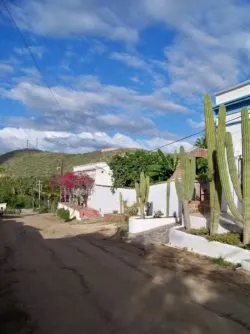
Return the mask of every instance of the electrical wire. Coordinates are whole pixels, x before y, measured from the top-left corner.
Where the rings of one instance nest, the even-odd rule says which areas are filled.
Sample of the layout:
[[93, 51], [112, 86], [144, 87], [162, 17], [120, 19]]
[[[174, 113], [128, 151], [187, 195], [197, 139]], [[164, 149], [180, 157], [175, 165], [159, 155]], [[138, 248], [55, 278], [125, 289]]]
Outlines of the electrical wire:
[[62, 109], [55, 94], [45, 78], [43, 76], [41, 68], [38, 63], [35, 57], [31, 51], [28, 43], [25, 37], [20, 28], [16, 22], [5, 0], [0, 0], [2, 3], [9, 17], [12, 24], [18, 33], [24, 46], [26, 49], [36, 68], [37, 70], [40, 74], [43, 81], [50, 92], [51, 95], [53, 99], [56, 103], [60, 111], [61, 108]]
[[[196, 136], [205, 132], [205, 127], [204, 129], [200, 131], [189, 135], [181, 138], [177, 140], [171, 142], [158, 147], [153, 149], [149, 150], [149, 152], [152, 152], [159, 149], [169, 146], [189, 138]], [[240, 116], [238, 116], [225, 122], [225, 124], [227, 124], [237, 119], [241, 118], [241, 114]]]
[[[15, 27], [19, 34], [23, 43], [29, 54], [36, 68], [40, 74], [45, 84], [49, 90], [51, 94], [52, 97], [60, 109], [61, 109], [60, 105], [52, 89], [45, 78], [43, 78], [41, 69], [36, 59], [31, 51], [26, 39], [17, 23], [16, 22], [5, 0], [0, 0], [8, 14], [13, 25]], [[205, 132], [205, 129], [204, 129], [200, 131], [186, 136], [173, 141], [160, 146], [150, 150], [148, 151], [151, 152], [170, 146], [174, 144], [193, 137], [203, 133]], [[226, 124], [235, 120], [241, 118], [241, 115], [237, 117], [227, 121]]]

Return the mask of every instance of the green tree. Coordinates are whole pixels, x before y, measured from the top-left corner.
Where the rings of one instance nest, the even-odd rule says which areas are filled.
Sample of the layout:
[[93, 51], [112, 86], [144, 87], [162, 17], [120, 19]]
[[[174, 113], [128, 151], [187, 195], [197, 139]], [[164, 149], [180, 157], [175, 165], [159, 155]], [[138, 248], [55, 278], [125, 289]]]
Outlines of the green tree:
[[[197, 179], [201, 181], [203, 181], [207, 180], [208, 174], [208, 160], [205, 158], [197, 158], [196, 161], [196, 169]], [[198, 137], [194, 145], [199, 148], [202, 148], [207, 149], [207, 144], [206, 137], [205, 135], [199, 138]]]
[[151, 152], [143, 150], [137, 150], [136, 152], [130, 153], [126, 153], [122, 155], [114, 155], [109, 164], [113, 174], [113, 188], [115, 189], [121, 187], [133, 187], [135, 182], [135, 181], [139, 181], [139, 177], [141, 172], [145, 172], [149, 176], [152, 183], [160, 182], [165, 181], [172, 175], [176, 167], [177, 161], [177, 154], [165, 154], [159, 150], [155, 152]]
[[194, 145], [199, 148], [207, 148], [207, 143], [205, 135], [201, 137], [196, 139], [196, 141]]

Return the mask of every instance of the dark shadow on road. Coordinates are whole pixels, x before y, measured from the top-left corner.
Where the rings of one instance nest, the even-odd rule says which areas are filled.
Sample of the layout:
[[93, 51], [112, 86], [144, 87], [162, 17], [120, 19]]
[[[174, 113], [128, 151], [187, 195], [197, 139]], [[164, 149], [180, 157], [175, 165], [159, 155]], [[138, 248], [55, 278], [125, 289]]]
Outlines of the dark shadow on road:
[[[13, 296], [22, 303], [36, 327], [32, 327], [33, 333], [63, 334], [98, 333], [104, 334], [177, 333], [197, 334], [212, 333], [240, 334], [249, 333], [250, 327], [249, 313], [250, 309], [250, 285], [247, 276], [228, 269], [216, 268], [206, 259], [190, 256], [185, 252], [165, 247], [150, 247], [146, 249], [114, 240], [106, 239], [98, 233], [58, 239], [44, 239], [39, 231], [35, 228], [10, 219], [1, 219], [0, 224], [0, 266], [1, 280], [11, 282]], [[0, 333], [7, 333], [6, 328], [0, 326]], [[27, 320], [27, 331], [31, 329], [30, 320]], [[15, 329], [12, 334], [20, 333]]]

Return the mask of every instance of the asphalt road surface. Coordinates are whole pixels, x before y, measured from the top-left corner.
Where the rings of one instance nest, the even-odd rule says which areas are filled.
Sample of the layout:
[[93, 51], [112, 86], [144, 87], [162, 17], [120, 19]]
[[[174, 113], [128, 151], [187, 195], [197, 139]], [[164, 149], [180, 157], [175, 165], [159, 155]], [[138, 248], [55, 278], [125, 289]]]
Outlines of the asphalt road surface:
[[[48, 215], [0, 219], [0, 279], [11, 284], [11, 294], [26, 311], [29, 315], [26, 326], [21, 333], [64, 334], [112, 334], [173, 333], [192, 334], [220, 333], [233, 334], [250, 333], [250, 286], [247, 278], [226, 268], [218, 272], [214, 269], [203, 270], [204, 263], [198, 259], [189, 264], [187, 259], [180, 254], [175, 257], [175, 250], [164, 251], [167, 255], [155, 258], [154, 249], [147, 254], [140, 248], [107, 238], [114, 233], [114, 225], [107, 226], [100, 224], [83, 226], [60, 223], [54, 218]], [[14, 329], [8, 333], [15, 334]]]

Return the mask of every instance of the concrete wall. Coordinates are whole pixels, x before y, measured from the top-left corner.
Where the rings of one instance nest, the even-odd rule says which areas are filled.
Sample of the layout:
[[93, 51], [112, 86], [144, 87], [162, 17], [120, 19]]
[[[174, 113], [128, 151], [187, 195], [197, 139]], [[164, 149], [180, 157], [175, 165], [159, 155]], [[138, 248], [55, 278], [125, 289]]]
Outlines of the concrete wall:
[[75, 216], [76, 220], [81, 221], [80, 212], [80, 211], [74, 209], [63, 203], [58, 203], [58, 209], [61, 209], [62, 208], [69, 211], [70, 215], [70, 219], [74, 218]]
[[123, 199], [127, 201], [128, 205], [132, 205], [136, 200], [136, 197], [135, 190], [133, 189], [118, 188], [115, 193], [111, 193], [111, 187], [99, 185], [95, 185], [93, 192], [89, 199], [88, 204], [88, 206], [97, 210], [103, 214], [106, 213], [112, 213], [116, 209], [119, 213], [120, 207], [120, 205], [119, 194], [121, 191]]
[[[153, 185], [150, 187], [149, 198], [149, 202], [153, 202], [153, 210], [154, 212], [160, 210], [165, 214], [166, 214], [166, 191], [167, 185], [165, 181], [164, 183]], [[174, 182], [171, 182], [170, 187], [171, 185], [170, 192], [170, 213], [169, 211], [170, 216], [178, 215], [179, 211], [179, 202], [176, 191], [175, 184]]]
[[108, 164], [104, 162], [100, 162], [98, 163], [90, 164], [75, 166], [73, 167], [73, 171], [80, 174], [86, 174], [93, 178], [95, 180], [95, 184], [100, 185], [107, 186], [111, 186], [112, 184], [112, 173], [110, 169]]
[[245, 96], [250, 95], [250, 83], [248, 83], [248, 84], [240, 86], [237, 87], [231, 90], [226, 91], [221, 93], [218, 93], [216, 96], [216, 104], [222, 104], [241, 97]]
[[[121, 188], [117, 189], [114, 195], [111, 191], [111, 187], [96, 185], [92, 194], [88, 202], [88, 206], [95, 209], [99, 210], [102, 214], [106, 213], [110, 213], [115, 210], [119, 211], [120, 207], [119, 194], [121, 191], [124, 200], [128, 201], [128, 205], [132, 205], [136, 200], [136, 194], [134, 189], [129, 189]], [[159, 184], [150, 186], [149, 198], [149, 202], [153, 202], [153, 212], [160, 210], [166, 215], [166, 182]], [[175, 187], [175, 183], [171, 181], [170, 196], [170, 216], [177, 215], [178, 217], [179, 209], [179, 203]]]
[[7, 206], [7, 203], [0, 203], [0, 209], [5, 210], [6, 210]]
[[250, 251], [234, 246], [214, 241], [209, 242], [206, 238], [199, 236], [189, 234], [183, 231], [180, 231], [178, 228], [172, 227], [169, 232], [169, 245], [174, 247], [183, 249], [184, 248], [195, 253], [196, 253], [210, 257], [218, 258], [219, 257], [223, 257], [225, 260], [235, 264], [241, 263], [246, 260], [250, 260]]

